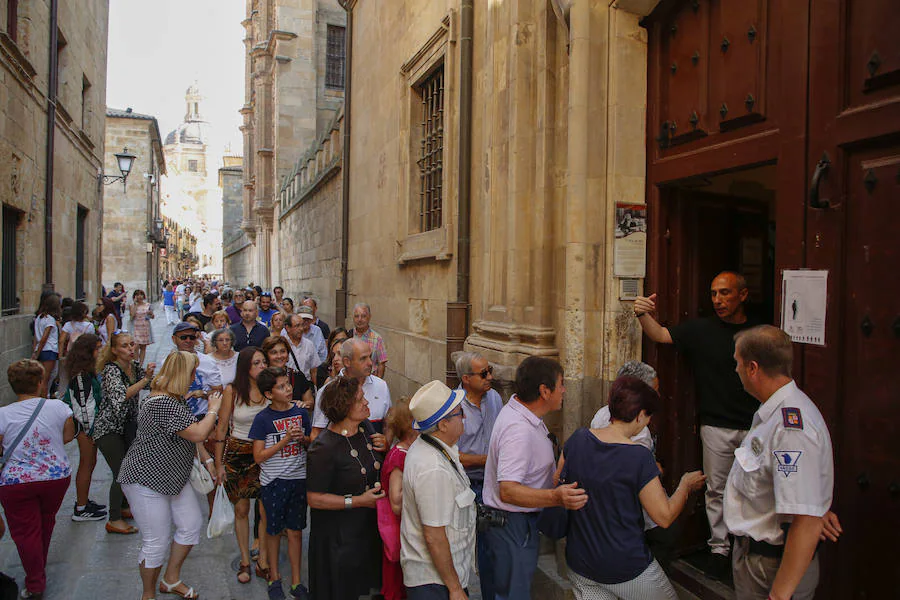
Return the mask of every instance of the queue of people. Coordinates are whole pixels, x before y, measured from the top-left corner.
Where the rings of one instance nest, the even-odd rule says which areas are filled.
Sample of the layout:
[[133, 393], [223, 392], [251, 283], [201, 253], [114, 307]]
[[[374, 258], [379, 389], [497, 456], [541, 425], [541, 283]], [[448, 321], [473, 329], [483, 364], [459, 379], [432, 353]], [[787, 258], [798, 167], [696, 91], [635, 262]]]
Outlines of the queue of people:
[[[812, 598], [818, 581], [817, 545], [821, 539], [837, 540], [842, 529], [831, 509], [833, 466], [829, 432], [816, 406], [791, 380], [792, 346], [787, 334], [772, 326], [753, 324], [743, 309], [747, 288], [737, 273], [722, 273], [712, 284], [715, 318], [664, 328], [653, 317], [655, 295], [635, 301], [636, 316], [650, 339], [679, 346], [697, 369], [704, 470], [684, 473], [671, 496], [663, 485], [651, 420], [663, 410], [655, 369], [641, 362], [626, 363], [612, 383], [605, 406], [561, 445], [543, 420], [563, 407], [566, 376], [560, 363], [544, 357], [527, 357], [515, 371], [515, 393], [505, 404], [493, 386], [493, 368], [483, 355], [464, 351], [456, 357], [457, 389], [432, 380], [408, 399], [393, 400], [383, 375], [387, 360], [383, 339], [369, 327], [370, 307], [354, 306], [354, 330], [330, 329], [325, 341], [312, 297], [296, 307], [282, 290], [172, 290], [172, 306], [200, 302], [200, 313], [186, 312], [173, 328], [173, 349], [159, 370], [139, 359], [138, 335], [115, 328], [104, 336], [71, 329], [54, 347], [66, 347], [64, 403], [47, 400], [50, 332], [39, 321], [57, 317], [59, 302], [43, 298], [35, 323], [35, 359], [15, 362], [8, 375], [20, 402], [0, 410], [0, 436], [10, 463], [0, 474], [0, 499], [25, 568], [27, 593], [40, 598], [52, 525], [45, 514], [37, 534], [11, 523], [29, 502], [60, 503], [72, 474], [61, 444], [77, 438], [80, 452], [73, 520], [106, 520], [109, 534], [142, 534], [139, 568], [145, 600], [164, 592], [195, 599], [201, 592], [181, 579], [181, 569], [203, 526], [202, 510], [188, 480], [195, 459], [225, 491], [234, 509], [239, 561], [235, 576], [240, 585], [264, 578], [269, 599], [286, 598], [278, 558], [284, 536], [290, 565], [288, 593], [294, 598], [342, 600], [380, 594], [387, 599], [466, 599], [476, 567], [482, 599], [529, 599], [538, 560], [540, 534], [566, 538], [567, 574], [577, 599], [677, 599], [666, 572], [675, 537], [666, 534], [695, 492], [705, 489], [711, 528], [710, 563], [717, 573], [727, 555], [738, 598]], [[114, 473], [107, 507], [92, 502], [88, 493], [98, 448]], [[18, 431], [33, 427], [32, 435], [49, 435], [53, 459], [18, 448]], [[301, 581], [302, 534], [309, 525], [309, 578]], [[149, 312], [135, 294], [131, 320]], [[36, 488], [16, 488], [32, 481], [55, 482]], [[197, 345], [208, 327], [209, 344]]]

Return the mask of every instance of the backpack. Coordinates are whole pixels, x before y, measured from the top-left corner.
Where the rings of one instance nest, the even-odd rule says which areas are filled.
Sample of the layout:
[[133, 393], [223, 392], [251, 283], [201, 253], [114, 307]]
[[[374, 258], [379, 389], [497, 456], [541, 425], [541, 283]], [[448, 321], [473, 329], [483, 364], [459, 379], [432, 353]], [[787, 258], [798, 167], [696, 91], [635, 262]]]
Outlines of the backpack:
[[[90, 376], [93, 403], [90, 402], [91, 395], [86, 387], [82, 387], [85, 375], [82, 374], [72, 379], [62, 399], [73, 411], [73, 417], [82, 427], [87, 435], [91, 436], [93, 432], [93, 425], [99, 410], [99, 402], [102, 396], [102, 390], [99, 376]], [[89, 428], [83, 427], [89, 423]]]

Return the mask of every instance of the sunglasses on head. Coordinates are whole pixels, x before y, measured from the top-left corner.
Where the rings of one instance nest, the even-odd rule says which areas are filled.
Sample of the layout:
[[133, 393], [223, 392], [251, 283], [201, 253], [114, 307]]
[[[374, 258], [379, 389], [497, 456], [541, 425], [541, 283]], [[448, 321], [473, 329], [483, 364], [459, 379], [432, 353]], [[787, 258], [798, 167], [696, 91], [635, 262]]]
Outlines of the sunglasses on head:
[[472, 375], [477, 375], [481, 377], [482, 378], [486, 378], [488, 375], [493, 373], [493, 366], [489, 366], [483, 370], [479, 372], [472, 372], [467, 374]]
[[186, 340], [196, 340], [197, 336], [194, 334], [186, 334], [184, 335], [178, 335], [177, 338], [183, 341]]

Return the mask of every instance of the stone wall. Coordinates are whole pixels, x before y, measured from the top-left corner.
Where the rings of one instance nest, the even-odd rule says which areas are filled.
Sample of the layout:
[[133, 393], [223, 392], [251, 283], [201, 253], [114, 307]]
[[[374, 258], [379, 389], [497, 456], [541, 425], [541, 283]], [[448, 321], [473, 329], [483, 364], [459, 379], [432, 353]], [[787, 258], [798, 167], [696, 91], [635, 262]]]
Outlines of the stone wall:
[[[115, 281], [122, 282], [129, 295], [136, 289], [143, 289], [151, 302], [157, 300], [154, 262], [159, 251], [154, 244], [151, 253], [146, 252], [150, 239], [147, 234], [153, 226], [152, 221], [159, 213], [159, 172], [166, 167], [161, 152], [160, 142], [153, 118], [142, 115], [131, 117], [107, 116], [106, 145], [108, 151], [104, 169], [109, 174], [118, 170], [114, 153], [125, 147], [136, 157], [125, 188], [119, 181], [104, 187], [103, 279], [109, 289]], [[149, 172], [154, 178], [145, 177]]]
[[335, 324], [335, 290], [340, 287], [341, 230], [341, 149], [342, 119], [340, 114], [332, 123], [321, 142], [315, 144], [297, 164], [280, 192], [280, 216], [278, 220], [281, 285], [285, 290], [285, 295], [299, 303], [302, 296], [313, 296], [317, 301], [319, 317], [327, 323]]
[[[54, 140], [53, 229], [52, 282], [45, 281], [44, 223], [46, 173], [48, 69], [50, 8], [47, 0], [19, 2], [17, 23], [8, 23], [8, 10], [0, 11], [0, 187], [3, 204], [18, 211], [16, 238], [16, 295], [19, 299], [20, 316], [0, 316], [0, 398], [10, 399], [5, 370], [10, 361], [30, 355], [31, 337], [27, 326], [44, 284], [50, 284], [66, 297], [76, 295], [76, 225], [79, 205], [88, 211], [84, 235], [84, 293], [90, 302], [100, 294], [99, 265], [101, 218], [97, 173], [103, 167], [108, 1], [99, 0], [59, 4], [58, 28], [66, 43], [59, 51], [59, 93]], [[15, 41], [8, 34], [9, 30], [16, 31]]]

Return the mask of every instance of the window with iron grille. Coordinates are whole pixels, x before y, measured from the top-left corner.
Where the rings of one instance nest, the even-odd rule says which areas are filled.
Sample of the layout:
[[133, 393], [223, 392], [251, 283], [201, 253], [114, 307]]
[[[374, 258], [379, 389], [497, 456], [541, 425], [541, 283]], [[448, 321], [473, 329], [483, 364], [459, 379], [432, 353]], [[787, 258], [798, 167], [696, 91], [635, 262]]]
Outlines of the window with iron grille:
[[188, 171], [191, 172], [197, 172], [198, 170], [198, 161], [196, 160], [189, 160], [188, 163]]
[[345, 28], [340, 26], [328, 25], [327, 29], [326, 52], [326, 79], [325, 84], [327, 88], [344, 90], [345, 44]]
[[2, 316], [17, 314], [19, 310], [19, 299], [17, 295], [17, 266], [16, 261], [17, 239], [17, 228], [21, 214], [19, 210], [3, 205], [2, 212], [2, 255], [0, 269], [0, 278], [2, 282]]
[[420, 156], [417, 162], [420, 180], [419, 231], [423, 232], [440, 228], [442, 224], [442, 162], [443, 140], [444, 86], [444, 71], [442, 65], [417, 87], [422, 104]]
[[75, 298], [82, 301], [85, 297], [84, 283], [86, 227], [89, 210], [79, 205], [77, 209], [76, 232], [76, 259], [75, 282]]

